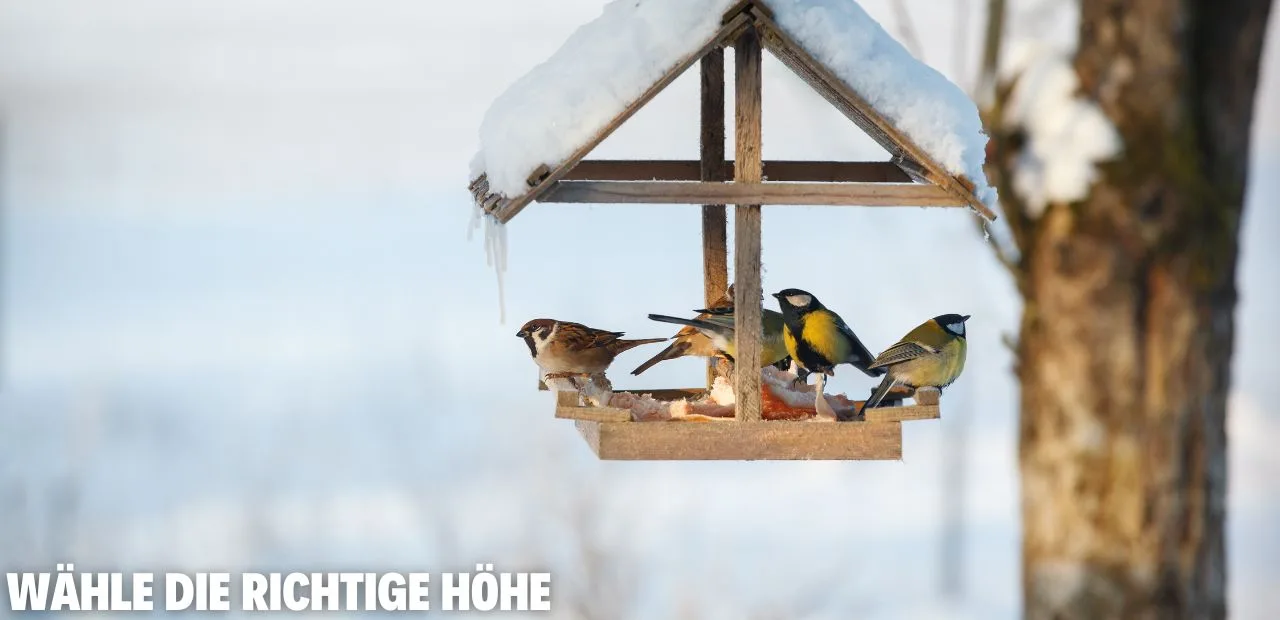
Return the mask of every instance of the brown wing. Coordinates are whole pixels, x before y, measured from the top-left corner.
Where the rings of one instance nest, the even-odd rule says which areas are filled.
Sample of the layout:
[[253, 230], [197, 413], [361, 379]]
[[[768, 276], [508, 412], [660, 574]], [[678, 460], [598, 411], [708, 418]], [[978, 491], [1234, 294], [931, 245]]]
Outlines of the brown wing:
[[870, 365], [871, 369], [892, 365], [935, 353], [938, 351], [915, 342], [903, 341], [892, 346], [879, 355]]
[[560, 322], [557, 337], [566, 349], [574, 351], [581, 351], [596, 348], [605, 348], [616, 342], [625, 333], [594, 329], [578, 323], [568, 322]]
[[[711, 357], [719, 353], [709, 338], [692, 326], [684, 326], [670, 339], [678, 342], [673, 344], [637, 369], [633, 374], [638, 374], [657, 362], [684, 356], [692, 356]], [[728, 289], [709, 308], [717, 311], [716, 314], [733, 313], [733, 285], [729, 285]], [[711, 315], [706, 312], [700, 312], [694, 318], [705, 320]]]

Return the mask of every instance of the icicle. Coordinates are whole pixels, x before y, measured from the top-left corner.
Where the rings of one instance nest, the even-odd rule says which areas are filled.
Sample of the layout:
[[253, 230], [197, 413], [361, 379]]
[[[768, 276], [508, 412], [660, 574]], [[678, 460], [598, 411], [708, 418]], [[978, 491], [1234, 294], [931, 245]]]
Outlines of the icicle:
[[467, 233], [467, 240], [471, 242], [475, 230], [483, 223], [485, 238], [485, 245], [486, 261], [489, 266], [494, 268], [497, 282], [500, 324], [505, 324], [505, 297], [504, 276], [507, 266], [507, 241], [505, 225], [499, 221], [491, 214], [484, 211], [480, 206], [475, 205]]

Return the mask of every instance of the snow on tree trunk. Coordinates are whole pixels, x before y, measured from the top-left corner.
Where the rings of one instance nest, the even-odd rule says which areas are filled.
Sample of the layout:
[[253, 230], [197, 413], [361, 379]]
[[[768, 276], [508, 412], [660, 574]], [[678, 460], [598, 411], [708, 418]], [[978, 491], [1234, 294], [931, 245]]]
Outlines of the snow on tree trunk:
[[1222, 618], [1226, 616], [1225, 501], [1227, 473], [1225, 419], [1234, 331], [1237, 255], [1260, 51], [1270, 0], [1083, 0], [1077, 66], [1084, 94], [1095, 99], [1118, 130], [1126, 149], [1117, 160], [1102, 165], [1100, 179], [1085, 200], [1070, 205], [1052, 204], [1041, 214], [1010, 217], [1022, 254], [1014, 268], [1026, 302], [1018, 347], [1022, 415], [1020, 432], [1024, 530], [1024, 605], [1027, 619], [1109, 619]]

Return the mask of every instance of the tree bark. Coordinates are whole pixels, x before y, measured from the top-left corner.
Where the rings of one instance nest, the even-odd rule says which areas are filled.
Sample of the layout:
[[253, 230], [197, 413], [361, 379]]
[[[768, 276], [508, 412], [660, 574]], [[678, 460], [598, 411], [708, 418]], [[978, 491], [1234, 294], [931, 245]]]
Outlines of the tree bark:
[[1053, 205], [1019, 231], [1021, 258], [1018, 267], [1025, 304], [1017, 350], [1021, 397], [1020, 452], [1024, 533], [1024, 603], [1027, 619], [1109, 619], [1222, 618], [1226, 616], [1225, 501], [1227, 473], [1225, 421], [1235, 323], [1237, 255], [1260, 53], [1270, 0], [1082, 0], [1077, 68], [1085, 95], [1097, 100], [1125, 140], [1125, 154], [1101, 170], [1103, 176], [1083, 203]]

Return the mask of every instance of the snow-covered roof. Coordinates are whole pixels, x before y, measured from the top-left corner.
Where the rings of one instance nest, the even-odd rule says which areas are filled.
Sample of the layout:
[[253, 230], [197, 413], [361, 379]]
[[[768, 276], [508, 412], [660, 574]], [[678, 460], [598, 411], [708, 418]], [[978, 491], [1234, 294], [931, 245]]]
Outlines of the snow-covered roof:
[[[726, 11], [733, 8], [736, 0], [615, 0], [606, 5], [600, 17], [578, 28], [555, 54], [510, 86], [489, 108], [480, 127], [480, 149], [471, 162], [472, 190], [479, 203], [518, 198], [531, 192], [529, 177], [544, 166], [550, 171], [586, 154], [647, 92], [690, 66], [721, 31]], [[973, 197], [990, 208], [996, 204], [996, 191], [988, 185], [983, 169], [987, 139], [974, 101], [939, 72], [917, 60], [853, 0], [754, 0], [771, 14], [771, 25], [787, 40], [840, 81], [895, 130], [896, 138], [874, 130], [864, 118], [858, 123], [897, 156], [904, 141], [918, 158], [903, 157], [958, 178]]]

